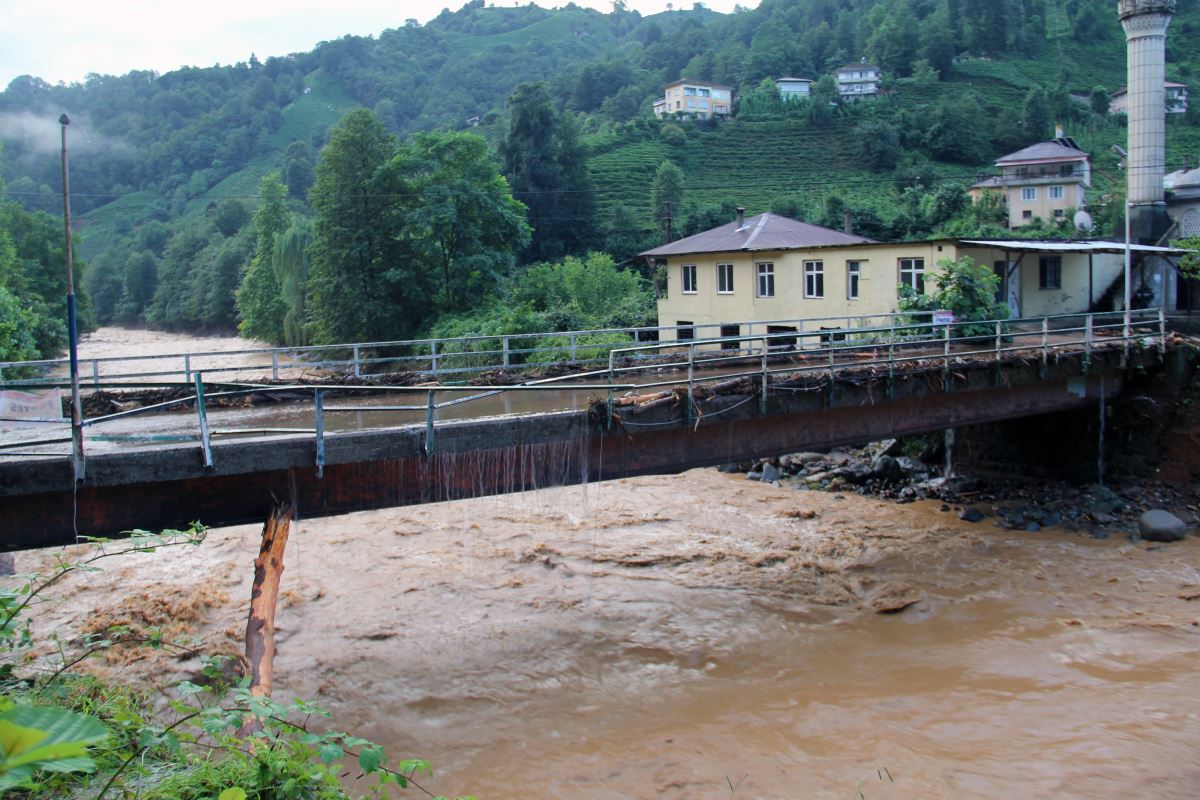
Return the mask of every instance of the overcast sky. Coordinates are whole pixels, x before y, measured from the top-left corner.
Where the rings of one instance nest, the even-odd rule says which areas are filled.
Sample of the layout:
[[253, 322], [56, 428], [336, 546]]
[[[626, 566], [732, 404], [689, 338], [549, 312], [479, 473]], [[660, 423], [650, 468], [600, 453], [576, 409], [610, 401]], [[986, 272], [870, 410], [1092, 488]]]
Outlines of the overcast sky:
[[[317, 43], [347, 34], [378, 34], [382, 29], [401, 26], [407, 17], [426, 23], [445, 7], [460, 8], [466, 0], [227, 0], [176, 2], [158, 0], [62, 0], [48, 5], [34, 0], [0, 0], [0, 28], [5, 43], [0, 48], [0, 89], [18, 75], [31, 74], [53, 83], [79, 81], [88, 73], [121, 74], [140, 68], [166, 72], [184, 65], [207, 66], [245, 61], [253, 51], [262, 61], [269, 56], [309, 50]], [[628, 7], [647, 14], [665, 10], [668, 0], [625, 0]], [[731, 11], [737, 0], [711, 0], [705, 5], [717, 11]], [[576, 0], [576, 4], [610, 11], [612, 0]], [[539, 0], [539, 6], [563, 5], [557, 0]], [[758, 0], [741, 0], [742, 6], [755, 7]], [[678, 0], [677, 5], [690, 8], [691, 0]], [[514, 0], [498, 0], [504, 6]]]

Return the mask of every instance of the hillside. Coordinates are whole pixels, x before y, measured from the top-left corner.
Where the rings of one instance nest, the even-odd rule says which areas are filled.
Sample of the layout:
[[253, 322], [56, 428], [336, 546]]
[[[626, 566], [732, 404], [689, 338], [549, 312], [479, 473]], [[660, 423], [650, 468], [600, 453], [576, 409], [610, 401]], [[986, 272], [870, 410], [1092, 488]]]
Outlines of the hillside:
[[[109, 298], [97, 306], [103, 320], [130, 286], [130, 270], [153, 277], [167, 258], [228, 264], [251, 246], [248, 224], [264, 175], [281, 171], [293, 211], [307, 215], [306, 192], [329, 129], [349, 110], [364, 106], [400, 137], [419, 131], [471, 129], [497, 146], [508, 126], [506, 99], [521, 81], [545, 81], [552, 99], [579, 129], [594, 193], [593, 243], [621, 258], [662, 235], [649, 190], [664, 160], [683, 170], [684, 196], [673, 229], [714, 221], [736, 204], [752, 213], [772, 208], [837, 225], [844, 207], [877, 236], [927, 235], [938, 221], [921, 212], [922, 194], [968, 184], [1002, 154], [1051, 135], [1057, 121], [1095, 156], [1094, 215], [1107, 223], [1118, 204], [1123, 177], [1109, 147], [1126, 139], [1120, 120], [1092, 111], [1090, 103], [1124, 83], [1124, 40], [1108, 0], [767, 0], [755, 9], [722, 16], [699, 6], [645, 17], [618, 4], [607, 14], [571, 6], [549, 11], [532, 5], [494, 8], [474, 0], [421, 26], [412, 21], [373, 37], [347, 36], [326, 41], [310, 52], [222, 67], [90, 77], [82, 84], [52, 86], [26, 75], [0, 93], [0, 174], [8, 199], [55, 214], [58, 163], [54, 148], [28, 137], [31, 119], [54, 132], [53, 118], [65, 107], [73, 116], [72, 179], [83, 259], [96, 263]], [[820, 77], [858, 58], [869, 58], [883, 67], [885, 94], [880, 100], [831, 108], [781, 106], [763, 80], [784, 74]], [[736, 118], [720, 125], [653, 120], [649, 104], [665, 82], [685, 76], [735, 85], [740, 98]], [[1187, 82], [1200, 61], [1200, 0], [1181, 0], [1169, 43], [1168, 77]], [[1168, 122], [1168, 169], [1200, 160], [1200, 102]], [[213, 321], [230, 327], [232, 299], [224, 299]], [[140, 321], [145, 298], [125, 308]]]

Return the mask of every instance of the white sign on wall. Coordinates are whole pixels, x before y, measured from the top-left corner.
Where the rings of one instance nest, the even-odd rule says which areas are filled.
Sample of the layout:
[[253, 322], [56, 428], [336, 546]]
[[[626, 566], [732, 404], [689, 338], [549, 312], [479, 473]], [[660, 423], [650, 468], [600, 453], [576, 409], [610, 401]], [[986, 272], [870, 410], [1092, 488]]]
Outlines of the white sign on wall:
[[31, 392], [12, 390], [0, 390], [0, 428], [30, 427], [44, 422], [63, 422], [61, 392], [57, 389], [43, 391]]

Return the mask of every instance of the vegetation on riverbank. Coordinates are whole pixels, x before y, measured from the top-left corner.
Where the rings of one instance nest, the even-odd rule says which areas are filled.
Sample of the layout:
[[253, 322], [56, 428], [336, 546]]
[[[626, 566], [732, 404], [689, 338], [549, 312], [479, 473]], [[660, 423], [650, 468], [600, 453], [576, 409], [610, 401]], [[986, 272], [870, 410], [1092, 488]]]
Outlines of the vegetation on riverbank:
[[[116, 556], [153, 553], [160, 548], [199, 546], [204, 540], [204, 526], [196, 525], [186, 531], [134, 532], [128, 540], [98, 543], [76, 562], [60, 557], [51, 573], [12, 577], [0, 591], [0, 795], [16, 797], [136, 797], [159, 800], [349, 800], [351, 783], [375, 798], [393, 797], [408, 788], [433, 797], [421, 784], [431, 772], [429, 763], [418, 759], [390, 760], [380, 745], [332, 728], [325, 711], [300, 699], [287, 704], [253, 693], [239, 666], [227, 657], [204, 656], [193, 643], [173, 641], [162, 628], [125, 624], [101, 625], [76, 641], [41, 634], [31, 626], [28, 613], [34, 604], [50, 602], [47, 591], [72, 572], [97, 572], [97, 562]], [[164, 652], [174, 657], [199, 659], [202, 667], [193, 679], [177, 684], [165, 709], [158, 708], [151, 693], [88, 674], [89, 661], [137, 649]]]

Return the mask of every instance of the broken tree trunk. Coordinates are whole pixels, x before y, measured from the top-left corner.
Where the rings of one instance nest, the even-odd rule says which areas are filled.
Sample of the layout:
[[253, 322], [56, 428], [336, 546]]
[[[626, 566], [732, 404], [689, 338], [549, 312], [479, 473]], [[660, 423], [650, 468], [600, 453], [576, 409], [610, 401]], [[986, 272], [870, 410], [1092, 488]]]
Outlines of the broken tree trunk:
[[[255, 561], [255, 569], [250, 608], [246, 631], [245, 654], [251, 676], [250, 695], [270, 697], [272, 692], [273, 660], [275, 653], [275, 617], [281, 577], [284, 567], [283, 557], [289, 534], [292, 515], [290, 507], [285, 505], [275, 508], [264, 525], [259, 554]], [[253, 719], [242, 728], [242, 736], [261, 730], [261, 721]]]

